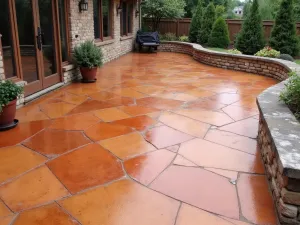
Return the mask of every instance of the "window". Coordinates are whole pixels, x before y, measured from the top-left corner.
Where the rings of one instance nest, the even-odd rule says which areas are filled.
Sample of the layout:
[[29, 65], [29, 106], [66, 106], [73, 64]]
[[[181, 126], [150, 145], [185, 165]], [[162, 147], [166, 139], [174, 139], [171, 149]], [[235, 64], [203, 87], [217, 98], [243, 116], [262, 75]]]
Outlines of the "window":
[[121, 24], [121, 36], [126, 36], [131, 34], [132, 32], [133, 14], [133, 5], [132, 3], [124, 2], [122, 4]]
[[94, 10], [94, 33], [95, 39], [98, 39], [103, 40], [108, 39], [112, 37], [112, 31], [111, 33], [112, 27], [112, 14], [111, 16], [112, 11], [112, 7], [111, 0], [93, 0]]

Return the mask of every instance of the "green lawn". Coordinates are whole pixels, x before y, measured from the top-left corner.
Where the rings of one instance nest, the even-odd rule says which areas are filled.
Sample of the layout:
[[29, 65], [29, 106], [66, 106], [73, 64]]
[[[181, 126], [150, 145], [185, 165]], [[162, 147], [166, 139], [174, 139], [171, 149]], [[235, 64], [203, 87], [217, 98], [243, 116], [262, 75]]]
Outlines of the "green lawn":
[[229, 50], [227, 49], [217, 48], [213, 48], [207, 47], [207, 49], [208, 49], [220, 52], [226, 52]]
[[300, 59], [295, 60], [296, 63], [299, 64], [300, 64]]

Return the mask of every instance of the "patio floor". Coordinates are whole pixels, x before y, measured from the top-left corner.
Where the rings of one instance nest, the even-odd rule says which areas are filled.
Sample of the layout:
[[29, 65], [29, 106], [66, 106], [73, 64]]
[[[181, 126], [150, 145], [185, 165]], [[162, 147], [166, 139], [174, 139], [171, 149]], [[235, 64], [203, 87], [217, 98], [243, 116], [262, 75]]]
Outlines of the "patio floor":
[[259, 151], [256, 146], [256, 139], [258, 127], [258, 110], [254, 98], [263, 90], [276, 83], [273, 79], [256, 75], [220, 69], [200, 64], [188, 56], [174, 53], [142, 54], [131, 53], [105, 65], [100, 69], [97, 82], [93, 84], [75, 83], [47, 95], [18, 110], [17, 117], [21, 122], [16, 129], [0, 133], [0, 225], [76, 225], [197, 225], [201, 224], [218, 225], [245, 225], [249, 224], [272, 225], [277, 223], [273, 205]]

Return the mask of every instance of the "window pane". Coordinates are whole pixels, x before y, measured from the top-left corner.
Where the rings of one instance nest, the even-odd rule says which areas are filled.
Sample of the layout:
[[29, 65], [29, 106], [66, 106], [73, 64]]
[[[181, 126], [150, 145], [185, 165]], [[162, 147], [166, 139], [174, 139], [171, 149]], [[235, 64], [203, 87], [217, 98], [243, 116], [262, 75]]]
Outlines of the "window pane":
[[110, 0], [102, 0], [102, 7], [103, 23], [103, 36], [106, 37], [111, 36], [110, 25], [111, 27], [110, 22]]
[[127, 4], [128, 3], [124, 2], [122, 4], [122, 25], [121, 23], [122, 27], [122, 30], [121, 33], [122, 31], [121, 35], [127, 35], [127, 21], [126, 23], [127, 19]]
[[128, 33], [132, 33], [132, 20], [133, 8], [133, 4], [129, 4], [128, 7], [128, 16], [127, 14], [128, 18], [127, 20], [128, 26]]
[[13, 47], [11, 42], [12, 40], [11, 35], [10, 22], [9, 15], [8, 0], [0, 0], [0, 32], [2, 35], [2, 39], [1, 37], [2, 42], [3, 58], [6, 78], [10, 78], [16, 76], [15, 71], [15, 66], [13, 54]]
[[94, 11], [93, 9], [94, 19], [94, 34], [95, 38], [100, 38], [100, 13], [99, 11], [100, 7], [99, 3], [100, 5], [100, 0], [93, 0], [93, 7]]
[[67, 35], [66, 20], [66, 16], [67, 16], [65, 12], [66, 12], [65, 5], [65, 0], [59, 0], [59, 14], [60, 30], [61, 40], [61, 44], [62, 60], [63, 62], [68, 60], [68, 53], [67, 42], [68, 44]]

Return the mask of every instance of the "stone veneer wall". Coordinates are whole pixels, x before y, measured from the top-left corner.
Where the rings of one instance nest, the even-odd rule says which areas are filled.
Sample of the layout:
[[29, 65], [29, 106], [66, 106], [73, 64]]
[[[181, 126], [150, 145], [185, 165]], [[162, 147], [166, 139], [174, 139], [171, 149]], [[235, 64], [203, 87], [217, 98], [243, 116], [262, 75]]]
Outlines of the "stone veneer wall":
[[260, 113], [259, 129], [258, 134], [258, 145], [260, 148], [267, 175], [280, 222], [281, 224], [296, 225], [300, 225], [300, 124], [285, 104], [279, 101], [279, 95], [283, 88], [290, 71], [296, 71], [300, 74], [300, 66], [292, 62], [274, 59], [242, 55], [236, 55], [208, 50], [196, 44], [177, 42], [162, 42], [158, 51], [183, 53], [190, 55], [196, 60], [202, 63], [209, 65], [228, 69], [248, 72], [262, 75], [274, 78], [282, 82], [266, 90], [258, 96], [257, 101]]
[[4, 72], [4, 68], [3, 57], [2, 48], [1, 37], [1, 33], [0, 36], [0, 81], [5, 79]]

